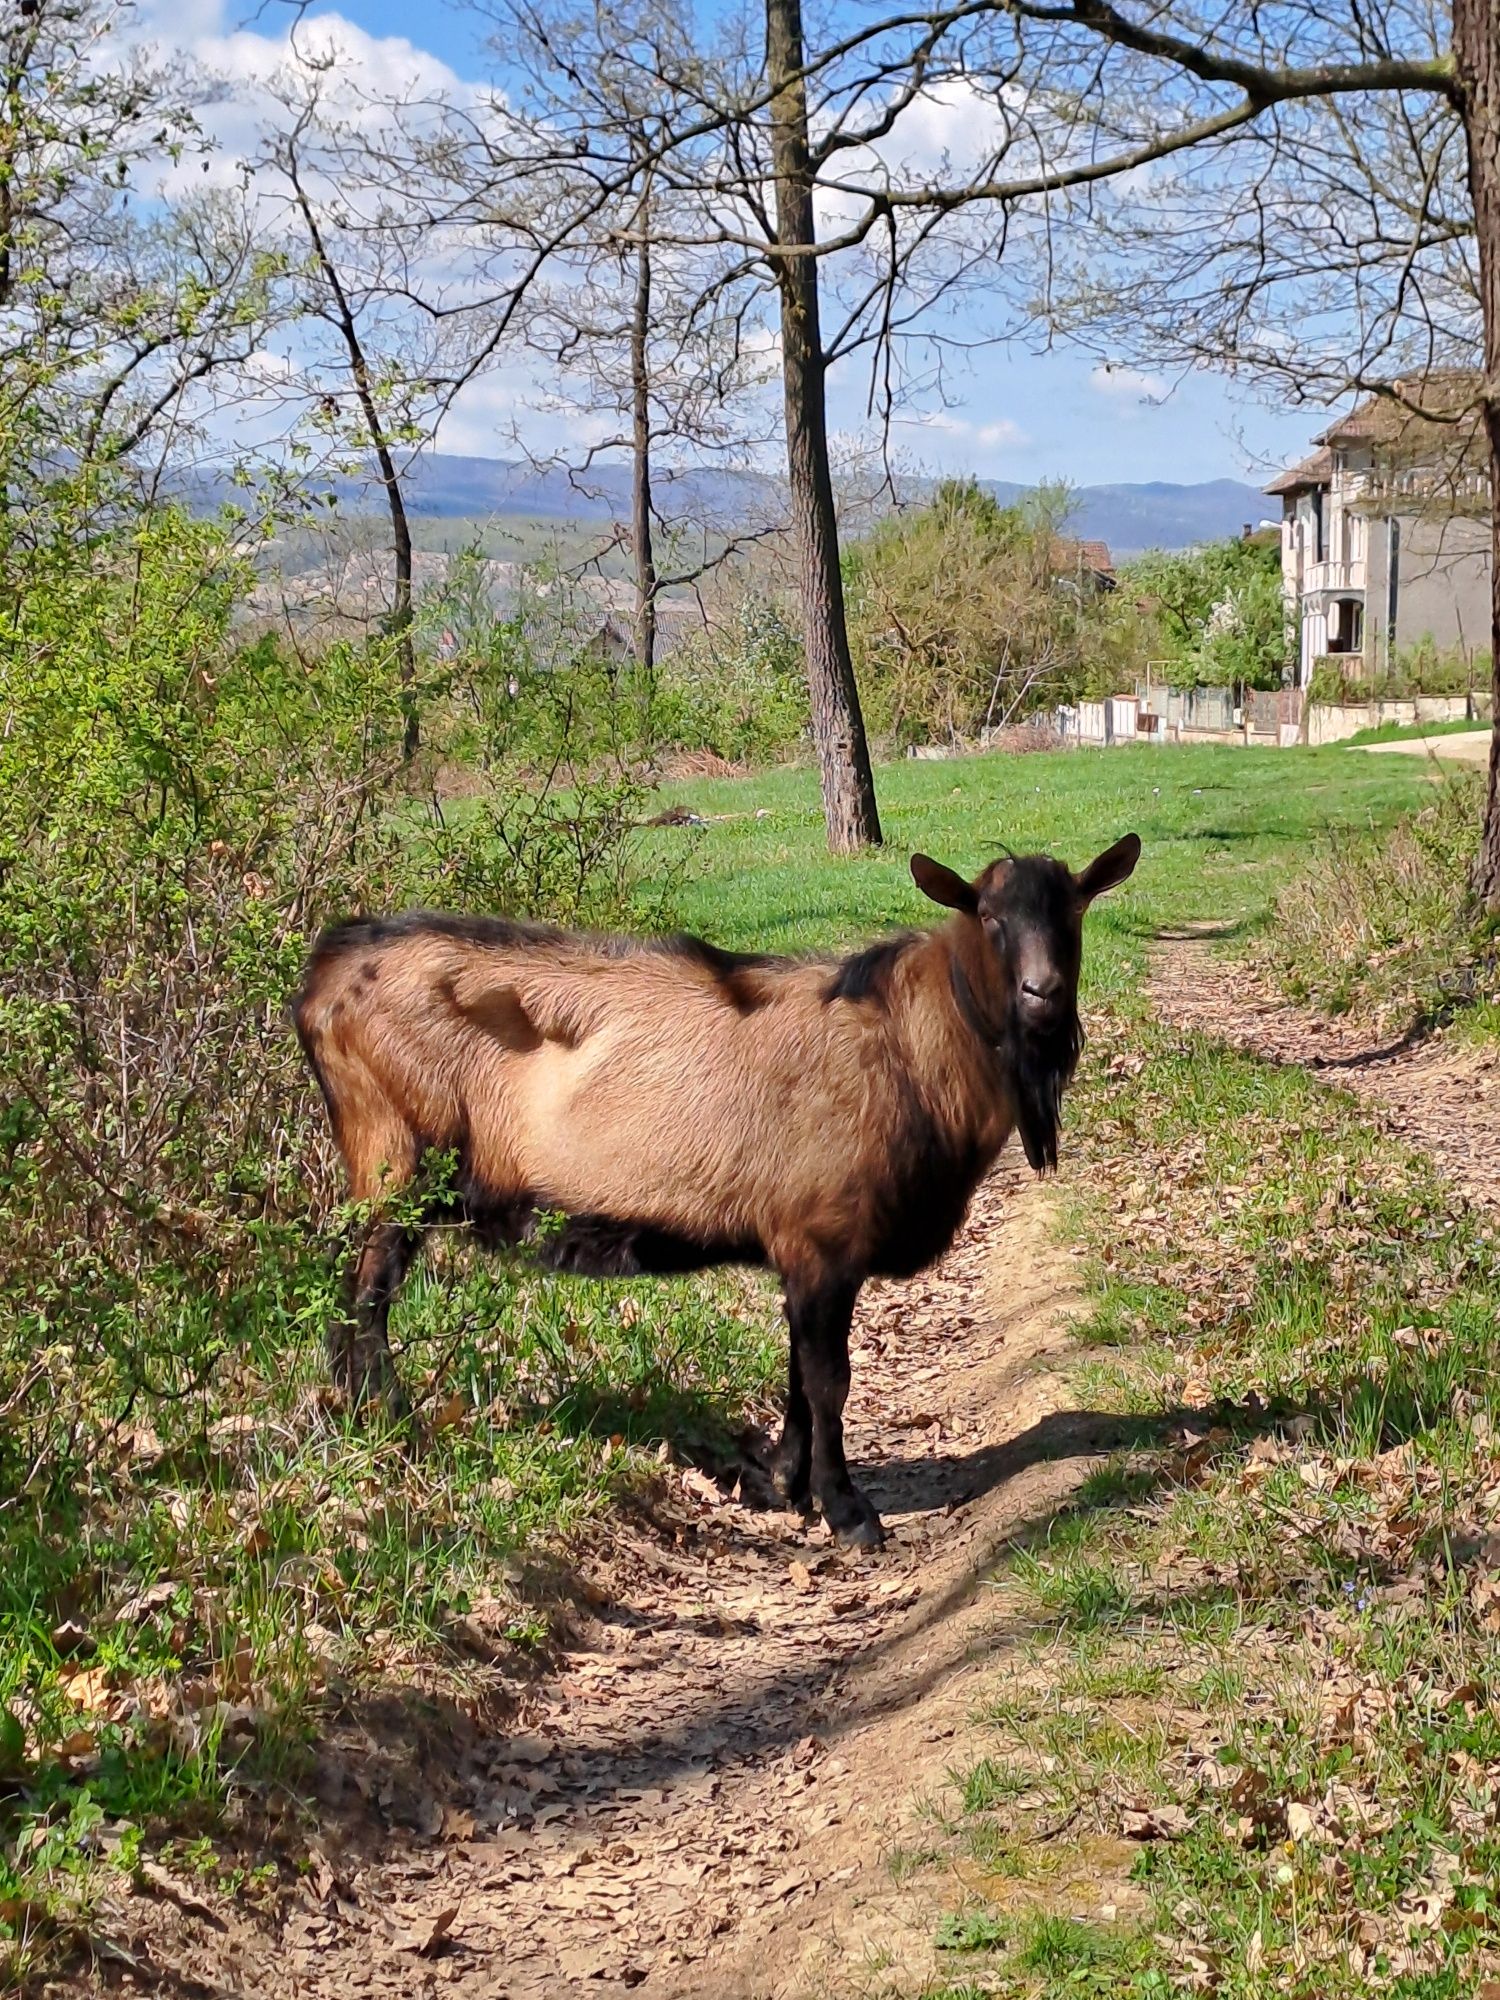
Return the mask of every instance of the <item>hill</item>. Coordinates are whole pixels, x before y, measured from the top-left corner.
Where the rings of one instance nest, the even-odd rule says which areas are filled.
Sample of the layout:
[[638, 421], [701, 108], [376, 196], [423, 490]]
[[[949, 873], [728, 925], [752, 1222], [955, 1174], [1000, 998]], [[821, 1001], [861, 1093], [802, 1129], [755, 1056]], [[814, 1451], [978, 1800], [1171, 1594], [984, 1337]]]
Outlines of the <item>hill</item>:
[[[426, 520], [519, 517], [581, 522], [628, 518], [631, 473], [625, 463], [599, 463], [582, 481], [560, 468], [538, 468], [525, 463], [429, 452], [416, 460], [406, 481], [409, 512]], [[1241, 532], [1244, 525], [1266, 519], [1271, 505], [1254, 485], [1228, 478], [1194, 484], [1159, 482], [1105, 484], [1076, 488], [1072, 532], [1107, 542], [1117, 559], [1153, 547], [1177, 549]], [[658, 498], [675, 514], [699, 514], [718, 525], [776, 518], [780, 499], [780, 482], [762, 473], [708, 468], [657, 475]], [[1021, 498], [1029, 489], [1014, 482], [985, 481], [986, 488], [1007, 504]], [[365, 511], [368, 501], [357, 482], [341, 482], [341, 502], [352, 511]]]

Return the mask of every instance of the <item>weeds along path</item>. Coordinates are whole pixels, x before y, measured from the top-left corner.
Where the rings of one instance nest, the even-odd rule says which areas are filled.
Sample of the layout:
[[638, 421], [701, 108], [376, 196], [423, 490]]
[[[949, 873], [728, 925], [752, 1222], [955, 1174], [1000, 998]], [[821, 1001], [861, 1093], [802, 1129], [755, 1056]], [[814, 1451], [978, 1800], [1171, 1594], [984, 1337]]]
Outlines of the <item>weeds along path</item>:
[[1382, 1037], [1349, 1021], [1333, 1021], [1291, 1004], [1250, 969], [1215, 956], [1208, 937], [1181, 934], [1164, 937], [1156, 947], [1148, 992], [1155, 1008], [1170, 1024], [1200, 1031], [1240, 1049], [1280, 1062], [1302, 1064], [1324, 1081], [1354, 1093], [1372, 1107], [1382, 1129], [1433, 1156], [1465, 1195], [1491, 1211], [1500, 1210], [1500, 1048], [1470, 1047], [1440, 1034], [1418, 1041]]
[[371, 1720], [323, 1758], [321, 1855], [296, 1899], [258, 1926], [226, 1901], [206, 1916], [162, 1898], [125, 1938], [167, 1991], [305, 1996], [459, 1994], [513, 2000], [635, 1992], [654, 2000], [755, 2000], [866, 1989], [868, 1938], [883, 1929], [883, 1963], [932, 1963], [930, 1916], [903, 1938], [887, 1856], [915, 1788], [940, 1785], [987, 1659], [1011, 1637], [983, 1581], [1006, 1540], [1044, 1527], [1102, 1446], [1109, 1420], [1073, 1410], [1054, 1366], [1069, 1342], [1064, 1316], [1076, 1267], [1050, 1237], [1048, 1199], [1017, 1156], [979, 1192], [967, 1230], [941, 1267], [909, 1286], [870, 1287], [858, 1320], [849, 1450], [883, 1512], [892, 1541], [879, 1557], [847, 1558], [792, 1517], [743, 1505], [696, 1472], [666, 1471], [652, 1501], [619, 1518], [588, 1582], [591, 1600], [554, 1677], [537, 1687], [503, 1737], [444, 1725], [416, 1762]]

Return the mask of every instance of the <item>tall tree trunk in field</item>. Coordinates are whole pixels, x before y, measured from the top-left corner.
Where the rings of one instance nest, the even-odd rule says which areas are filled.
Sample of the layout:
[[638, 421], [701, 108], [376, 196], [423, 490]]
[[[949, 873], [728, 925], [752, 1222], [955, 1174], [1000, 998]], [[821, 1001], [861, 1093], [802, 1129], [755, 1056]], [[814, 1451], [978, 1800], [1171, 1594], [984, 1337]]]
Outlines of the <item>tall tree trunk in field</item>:
[[[799, 563], [811, 716], [830, 849], [837, 853], [853, 852], [882, 839], [872, 773], [848, 641], [826, 428], [825, 365], [819, 314], [817, 259], [810, 255], [777, 258], [789, 490]], [[815, 227], [800, 0], [766, 0], [767, 59], [771, 89], [771, 147], [775, 180], [777, 244], [783, 248], [814, 244]]]
[[636, 282], [630, 339], [630, 370], [632, 405], [632, 551], [635, 580], [634, 649], [638, 666], [648, 691], [655, 663], [657, 575], [654, 558], [651, 482], [651, 419], [648, 353], [652, 291], [650, 179], [648, 174], [637, 212]]
[[1467, 143], [1470, 185], [1474, 204], [1483, 328], [1483, 423], [1488, 449], [1492, 542], [1491, 631], [1493, 704], [1488, 786], [1482, 842], [1474, 879], [1475, 888], [1490, 912], [1500, 913], [1500, 13], [1494, 0], [1454, 0], [1454, 53]]

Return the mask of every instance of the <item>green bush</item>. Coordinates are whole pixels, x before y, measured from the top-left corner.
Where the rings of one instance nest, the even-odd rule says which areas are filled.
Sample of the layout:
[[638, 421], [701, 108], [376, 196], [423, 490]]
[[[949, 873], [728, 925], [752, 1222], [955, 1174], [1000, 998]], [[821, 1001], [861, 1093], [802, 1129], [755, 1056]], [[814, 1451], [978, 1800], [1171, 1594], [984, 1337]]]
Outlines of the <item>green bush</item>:
[[167, 512], [82, 547], [66, 533], [20, 566], [0, 644], [0, 1410], [0, 1486], [35, 1477], [66, 1491], [135, 1412], [168, 1429], [212, 1372], [318, 1326], [327, 1312], [331, 1239], [340, 1194], [321, 1115], [286, 1014], [310, 937], [330, 918], [417, 902], [611, 921], [627, 904], [639, 791], [620, 774], [562, 781], [573, 705], [559, 683], [529, 702], [524, 756], [480, 713], [488, 770], [460, 812], [412, 797], [401, 764], [402, 695], [389, 649], [346, 647], [297, 661], [268, 641], [237, 648], [230, 623], [247, 575], [222, 530]]
[[1333, 1012], [1359, 1011], [1398, 1029], [1421, 1026], [1483, 996], [1494, 970], [1494, 925], [1480, 915], [1469, 884], [1483, 808], [1485, 780], [1478, 771], [1462, 771], [1447, 779], [1431, 803], [1387, 833], [1344, 836], [1327, 846], [1283, 889], [1275, 905], [1264, 949], [1266, 961], [1289, 993]]
[[804, 647], [795, 620], [774, 596], [747, 591], [732, 603], [727, 615], [695, 633], [660, 662], [650, 696], [648, 732], [656, 749], [706, 750], [734, 762], [776, 763], [801, 752], [808, 733], [808, 702]]
[[1310, 700], [1338, 704], [1361, 704], [1383, 700], [1411, 699], [1420, 696], [1453, 696], [1489, 690], [1490, 666], [1488, 655], [1467, 655], [1438, 649], [1430, 637], [1395, 653], [1387, 670], [1365, 674], [1361, 656], [1326, 656], [1317, 663], [1309, 682]]
[[1129, 597], [1102, 589], [1084, 570], [1064, 531], [1066, 494], [1044, 488], [1018, 506], [1004, 507], [973, 480], [944, 482], [929, 506], [889, 517], [846, 552], [845, 575], [854, 662], [871, 730], [899, 746], [922, 741], [961, 741], [1055, 703], [1130, 687], [1149, 656], [1148, 632]]
[[1279, 545], [1258, 539], [1232, 538], [1182, 553], [1149, 552], [1129, 566], [1122, 581], [1131, 594], [1148, 603], [1156, 623], [1167, 677], [1177, 685], [1211, 685], [1273, 689], [1282, 686], [1291, 663], [1291, 637], [1281, 579]]

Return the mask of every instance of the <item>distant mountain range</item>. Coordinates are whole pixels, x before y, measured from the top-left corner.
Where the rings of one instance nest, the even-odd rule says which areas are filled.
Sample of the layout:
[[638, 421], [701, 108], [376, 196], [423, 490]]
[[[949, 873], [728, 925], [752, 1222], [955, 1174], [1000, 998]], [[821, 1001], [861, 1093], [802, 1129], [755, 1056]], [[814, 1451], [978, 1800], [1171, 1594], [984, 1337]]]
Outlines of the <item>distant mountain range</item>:
[[[1280, 518], [1280, 505], [1251, 485], [1231, 478], [1193, 484], [1154, 482], [1086, 486], [1074, 490], [1075, 510], [1068, 522], [1069, 533], [1107, 542], [1116, 559], [1153, 549], [1175, 550], [1240, 534], [1246, 526], [1257, 527], [1263, 520]], [[1006, 482], [982, 482], [1006, 504], [1023, 496], [1027, 488]]]
[[[626, 463], [599, 463], [583, 478], [561, 469], [476, 457], [426, 452], [414, 462], [404, 481], [408, 511], [429, 519], [523, 516], [575, 521], [627, 519], [631, 471]], [[1277, 511], [1257, 488], [1232, 478], [1194, 484], [1151, 482], [1087, 486], [1076, 489], [1070, 533], [1107, 542], [1116, 559], [1152, 548], [1176, 549], [1237, 534]], [[658, 494], [676, 515], [702, 515], [705, 525], [724, 527], [777, 518], [781, 505], [781, 484], [766, 473], [708, 468], [657, 475]], [[350, 512], [370, 512], [380, 503], [370, 488], [355, 480], [334, 482], [342, 506]], [[984, 485], [1006, 504], [1021, 498], [1029, 489], [1015, 482], [985, 481]], [[193, 483], [205, 499], [218, 497], [214, 478], [199, 476]]]

